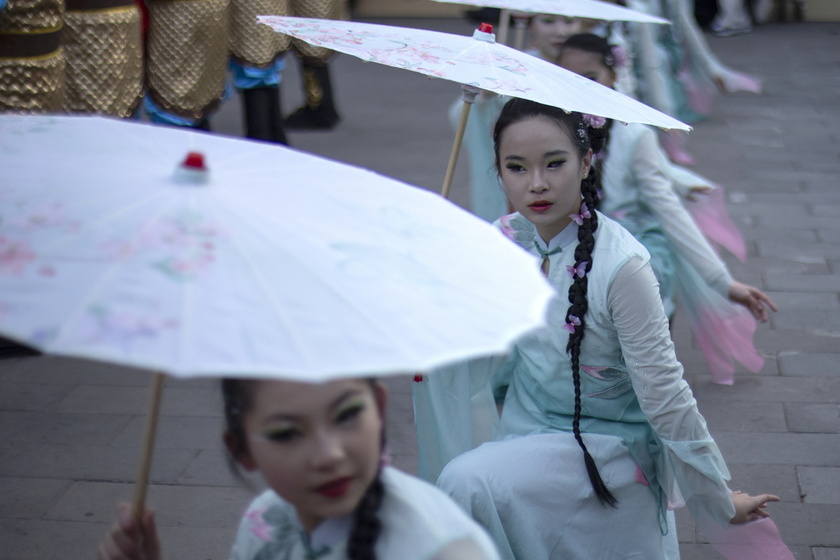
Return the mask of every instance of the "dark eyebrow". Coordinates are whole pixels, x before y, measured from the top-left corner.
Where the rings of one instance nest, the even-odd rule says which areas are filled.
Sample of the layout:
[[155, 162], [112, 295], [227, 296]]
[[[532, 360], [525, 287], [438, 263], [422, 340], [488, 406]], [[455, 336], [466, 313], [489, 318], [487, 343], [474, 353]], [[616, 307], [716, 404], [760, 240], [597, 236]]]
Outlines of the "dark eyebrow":
[[[550, 157], [562, 155], [567, 155], [571, 152], [564, 150], [556, 150], [554, 151], [546, 152], [543, 157]], [[526, 159], [522, 156], [514, 155], [509, 155], [504, 158], [507, 162], [507, 160], [522, 160]]]
[[[353, 388], [345, 391], [330, 403], [329, 410], [334, 410], [340, 406], [344, 401], [361, 393], [360, 389]], [[295, 421], [301, 419], [300, 415], [277, 413], [279, 414], [274, 414], [265, 419], [265, 422], [282, 420], [289, 421]]]

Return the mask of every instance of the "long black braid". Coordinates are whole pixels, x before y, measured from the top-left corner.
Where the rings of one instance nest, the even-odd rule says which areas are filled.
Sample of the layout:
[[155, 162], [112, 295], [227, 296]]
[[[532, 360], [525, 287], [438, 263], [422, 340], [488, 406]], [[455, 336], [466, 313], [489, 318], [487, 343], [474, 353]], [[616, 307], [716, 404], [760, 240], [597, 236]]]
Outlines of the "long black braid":
[[[568, 293], [569, 307], [566, 314], [566, 321], [574, 326], [574, 331], [570, 334], [566, 350], [570, 356], [575, 396], [574, 402], [573, 433], [584, 454], [584, 460], [589, 478], [597, 498], [603, 505], [615, 507], [618, 501], [609, 490], [601, 477], [596, 465], [583, 440], [580, 429], [582, 410], [580, 364], [580, 347], [585, 334], [588, 305], [587, 293], [589, 273], [592, 267], [595, 244], [595, 232], [598, 227], [598, 215], [600, 176], [601, 162], [596, 160], [591, 166], [588, 175], [581, 182], [582, 203], [581, 207], [582, 223], [578, 229], [578, 241], [574, 255], [576, 270], [583, 264], [586, 274], [576, 275]], [[560, 109], [526, 100], [513, 98], [504, 106], [494, 129], [497, 168], [499, 164], [499, 143], [502, 132], [510, 125], [528, 118], [542, 117], [551, 119], [567, 133], [577, 148], [581, 160], [591, 148], [595, 153], [601, 151], [606, 143], [608, 131], [606, 127], [594, 128], [588, 125], [580, 113], [567, 113]], [[583, 203], [588, 211], [588, 218], [584, 212]]]
[[[354, 515], [354, 523], [347, 543], [347, 555], [349, 560], [376, 560], [375, 545], [381, 530], [381, 522], [377, 514], [385, 494], [385, 489], [381, 479], [381, 467], [376, 476], [357, 505]], [[230, 436], [234, 455], [247, 453], [247, 438], [244, 425], [244, 417], [253, 402], [253, 380], [234, 378], [222, 379], [222, 390], [226, 428]], [[381, 438], [381, 450], [385, 447], [384, 426]], [[235, 457], [231, 457], [231, 463], [235, 465]], [[372, 386], [376, 381], [370, 380]]]

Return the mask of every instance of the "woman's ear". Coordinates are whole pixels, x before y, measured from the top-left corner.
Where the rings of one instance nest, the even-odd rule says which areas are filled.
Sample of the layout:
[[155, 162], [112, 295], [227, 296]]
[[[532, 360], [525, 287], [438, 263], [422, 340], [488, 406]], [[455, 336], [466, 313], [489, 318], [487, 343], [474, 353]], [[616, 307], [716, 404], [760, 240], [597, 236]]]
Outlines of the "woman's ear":
[[257, 470], [257, 466], [245, 442], [239, 440], [231, 431], [226, 430], [223, 435], [224, 442], [230, 454], [243, 469], [253, 472]]
[[592, 149], [590, 148], [587, 153], [582, 160], [582, 169], [581, 169], [583, 177], [587, 177], [591, 168], [593, 153]]

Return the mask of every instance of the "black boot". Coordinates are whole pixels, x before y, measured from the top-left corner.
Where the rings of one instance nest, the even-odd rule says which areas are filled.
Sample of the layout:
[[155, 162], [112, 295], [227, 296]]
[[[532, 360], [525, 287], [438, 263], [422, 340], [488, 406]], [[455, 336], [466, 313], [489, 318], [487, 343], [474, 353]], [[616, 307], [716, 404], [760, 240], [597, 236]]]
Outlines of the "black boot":
[[340, 120], [334, 104], [332, 87], [327, 64], [321, 63], [317, 64], [304, 60], [302, 64], [303, 70], [303, 81], [306, 99], [306, 105], [297, 109], [285, 121], [285, 125], [291, 129], [303, 129], [326, 130], [332, 129]]
[[247, 137], [281, 144], [288, 144], [283, 126], [281, 114], [279, 86], [266, 86], [242, 90], [245, 127]]

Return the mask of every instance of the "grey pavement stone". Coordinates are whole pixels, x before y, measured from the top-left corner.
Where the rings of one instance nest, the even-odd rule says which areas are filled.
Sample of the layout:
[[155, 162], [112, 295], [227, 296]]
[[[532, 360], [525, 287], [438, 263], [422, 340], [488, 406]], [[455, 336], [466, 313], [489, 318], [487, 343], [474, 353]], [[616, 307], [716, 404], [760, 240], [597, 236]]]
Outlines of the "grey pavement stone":
[[771, 314], [770, 321], [773, 328], [797, 329], [804, 333], [840, 333], [840, 316], [830, 311], [814, 310], [793, 310], [781, 309], [776, 313]]
[[840, 547], [840, 531], [836, 522], [840, 517], [840, 505], [830, 504], [794, 504], [781, 502], [773, 504], [771, 514], [786, 544], [793, 546], [800, 545], [830, 547]]
[[817, 231], [813, 229], [798, 228], [762, 227], [756, 227], [746, 228], [741, 228], [741, 232], [745, 239], [754, 240], [760, 240], [764, 242], [785, 242], [792, 241], [802, 243], [819, 243]]
[[[106, 414], [145, 414], [148, 409], [150, 397], [150, 387], [111, 387], [96, 385], [85, 385], [74, 388], [60, 404], [59, 410], [63, 412], [84, 412]], [[161, 409], [162, 415], [178, 414], [213, 417], [221, 415], [221, 403], [219, 393], [214, 389], [209, 389], [178, 387], [168, 387], [163, 390]]]
[[830, 354], [825, 353], [791, 354], [780, 356], [780, 368], [782, 375], [791, 375], [795, 376], [814, 375], [840, 376], [840, 344], [837, 349], [838, 353]]
[[73, 390], [73, 386], [67, 385], [42, 385], [34, 383], [15, 382], [6, 380], [4, 374], [0, 371], [0, 409], [8, 411], [45, 411], [54, 410], [58, 404]]
[[40, 478], [4, 477], [0, 479], [0, 519], [37, 519], [42, 517], [48, 509], [73, 483], [69, 480]]
[[[840, 297], [837, 298], [819, 293], [795, 292], [784, 292], [774, 291], [769, 294], [778, 307], [785, 309], [814, 310], [819, 310], [833, 309], [840, 310]], [[840, 352], [840, 347], [837, 351]]]
[[834, 404], [806, 403], [785, 403], [785, 412], [789, 431], [803, 433], [840, 433], [840, 405]]
[[840, 205], [836, 204], [814, 204], [811, 209], [813, 214], [817, 216], [840, 218]]
[[714, 434], [719, 430], [723, 431], [749, 433], [760, 432], [787, 432], [787, 427], [785, 419], [784, 407], [782, 403], [766, 403], [761, 407], [744, 406], [736, 407], [730, 403], [702, 402], [697, 406], [706, 419], [710, 430]]
[[717, 431], [714, 437], [728, 463], [762, 463], [770, 465], [807, 465], [818, 466], [840, 464], [840, 434], [774, 433], [742, 433]]
[[131, 416], [117, 415], [93, 416], [89, 414], [73, 413], [61, 413], [42, 411], [8, 411], [0, 410], [0, 440], [3, 444], [28, 443], [53, 444], [60, 445], [70, 442], [80, 445], [108, 445], [131, 421]]
[[[6, 446], [0, 456], [0, 477], [17, 477], [66, 478], [82, 480], [132, 480], [136, 477], [139, 448], [119, 448], [73, 445], [20, 444], [13, 446]], [[196, 452], [188, 448], [155, 453], [151, 480], [162, 482], [174, 482], [179, 474], [186, 468]]]
[[4, 560], [41, 560], [57, 558], [72, 558], [76, 559], [93, 558], [98, 544], [108, 528], [106, 524], [82, 523], [72, 523], [64, 521], [46, 521], [35, 519], [26, 519], [14, 520], [0, 519], [0, 541]]
[[796, 467], [804, 503], [831, 504], [840, 504], [840, 467], [823, 467], [801, 466]]
[[823, 330], [819, 331], [804, 332], [790, 329], [782, 329], [777, 326], [775, 329], [759, 328], [754, 337], [754, 342], [760, 349], [773, 349], [779, 354], [790, 352], [820, 352], [832, 347], [837, 342], [838, 334]]
[[[24, 358], [20, 363], [26, 367], [20, 368], [9, 376], [10, 380], [32, 383], [62, 385], [78, 385], [82, 383], [100, 385], [149, 386], [149, 372], [108, 363], [44, 355]], [[0, 372], [4, 366], [0, 363]]]
[[825, 377], [800, 378], [779, 376], [745, 375], [738, 378], [738, 382], [732, 386], [724, 386], [711, 383], [707, 381], [692, 383], [692, 390], [699, 402], [712, 401], [724, 403], [731, 403], [741, 406], [755, 405], [757, 403], [778, 402], [793, 403], [840, 403], [840, 379]]
[[[252, 493], [244, 487], [230, 487], [170, 486], [150, 485], [146, 498], [148, 506], [156, 509], [156, 521], [159, 527], [172, 526], [226, 529], [237, 526], [242, 512], [253, 497]], [[59, 521], [113, 523], [116, 505], [120, 502], [131, 502], [134, 490], [133, 485], [95, 482], [75, 482], [41, 519]]]
[[813, 548], [814, 560], [840, 560], [840, 548], [827, 548], [817, 547]]
[[[221, 418], [196, 417], [188, 416], [160, 416], [158, 424], [155, 442], [156, 448], [167, 449], [187, 448], [198, 449], [221, 449], [223, 445], [222, 438], [224, 423]], [[127, 447], [138, 446], [145, 433], [146, 416], [134, 418], [119, 434], [111, 443], [114, 447]]]
[[[730, 270], [734, 276], [739, 277], [746, 271], [760, 270], [764, 274], [773, 273], [796, 274], [831, 274], [833, 269], [825, 258], [808, 258], [801, 256], [782, 257], [777, 255], [773, 257], [765, 257], [753, 256], [749, 257], [746, 263], [734, 262], [727, 261]], [[774, 290], [779, 293], [782, 290]]]
[[765, 286], [768, 290], [779, 291], [792, 291], [823, 292], [836, 293], [840, 292], [840, 279], [837, 275], [821, 274], [764, 273]]
[[242, 481], [237, 477], [228, 458], [227, 451], [220, 449], [205, 449], [195, 453], [186, 466], [180, 470], [175, 480], [179, 484], [205, 486], [222, 486], [227, 487], [241, 485]]
[[795, 465], [776, 465], [729, 463], [728, 467], [731, 475], [730, 488], [754, 495], [765, 493], [771, 493], [777, 495], [784, 502], [798, 503], [802, 499]]
[[[835, 258], [840, 257], [840, 247], [829, 243], [786, 241], [771, 241], [758, 240], [756, 243], [758, 251], [758, 255], [768, 257], [776, 256], [780, 254], [794, 254], [803, 255], [810, 258]], [[774, 219], [770, 217], [761, 216], [759, 223], [764, 224], [772, 224]], [[826, 218], [812, 218], [808, 220], [823, 220]], [[809, 224], [809, 227], [821, 227], [816, 224]]]

